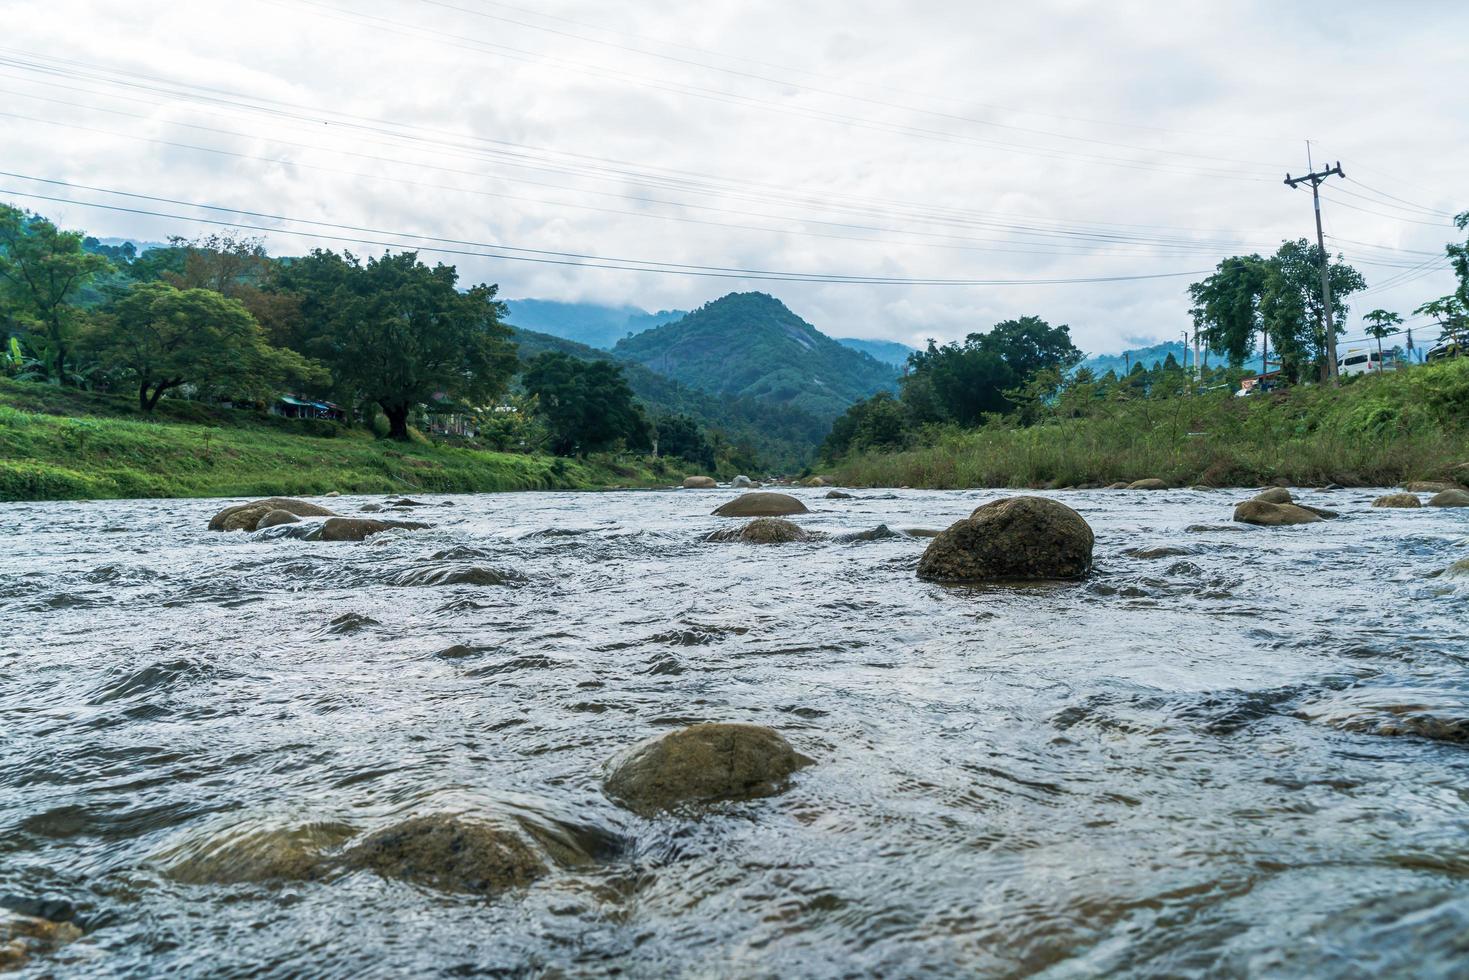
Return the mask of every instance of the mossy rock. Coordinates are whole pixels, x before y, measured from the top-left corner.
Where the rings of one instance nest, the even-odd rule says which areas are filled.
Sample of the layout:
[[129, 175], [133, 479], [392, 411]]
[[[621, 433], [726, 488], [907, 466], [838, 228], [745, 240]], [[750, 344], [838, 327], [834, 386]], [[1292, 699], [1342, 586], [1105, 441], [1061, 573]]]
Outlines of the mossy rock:
[[960, 520], [932, 540], [918, 564], [919, 578], [942, 581], [968, 581], [1084, 578], [1091, 571], [1094, 535], [1086, 521], [1070, 507], [1045, 497], [1023, 496], [997, 500], [976, 509], [967, 519]]
[[724, 801], [754, 799], [778, 794], [788, 788], [790, 776], [803, 767], [812, 764], [812, 760], [796, 751], [780, 734], [768, 728], [749, 724], [709, 723], [692, 726], [659, 736], [626, 750], [609, 762], [604, 787], [609, 797], [636, 811], [645, 814]]

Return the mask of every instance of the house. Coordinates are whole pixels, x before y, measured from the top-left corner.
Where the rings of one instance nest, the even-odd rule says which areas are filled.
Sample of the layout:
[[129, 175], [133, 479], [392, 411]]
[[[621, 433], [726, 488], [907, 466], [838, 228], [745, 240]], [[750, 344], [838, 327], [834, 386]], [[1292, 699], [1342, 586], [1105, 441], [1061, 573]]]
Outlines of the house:
[[291, 395], [281, 395], [271, 405], [269, 413], [291, 419], [301, 418], [316, 419], [340, 422], [346, 421], [346, 412], [334, 403], [307, 399]]

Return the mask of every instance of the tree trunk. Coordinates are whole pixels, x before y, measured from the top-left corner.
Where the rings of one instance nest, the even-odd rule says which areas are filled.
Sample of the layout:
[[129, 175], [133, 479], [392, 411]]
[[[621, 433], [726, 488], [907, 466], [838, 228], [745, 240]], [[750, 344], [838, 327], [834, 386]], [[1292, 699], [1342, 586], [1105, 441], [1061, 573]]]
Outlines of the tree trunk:
[[151, 407], [149, 397], [149, 382], [145, 379], [140, 383], [139, 392], [139, 402], [140, 410], [146, 412], [151, 411]]
[[410, 407], [406, 404], [390, 405], [380, 404], [389, 423], [389, 438], [406, 442], [409, 438], [407, 424], [407, 419]]

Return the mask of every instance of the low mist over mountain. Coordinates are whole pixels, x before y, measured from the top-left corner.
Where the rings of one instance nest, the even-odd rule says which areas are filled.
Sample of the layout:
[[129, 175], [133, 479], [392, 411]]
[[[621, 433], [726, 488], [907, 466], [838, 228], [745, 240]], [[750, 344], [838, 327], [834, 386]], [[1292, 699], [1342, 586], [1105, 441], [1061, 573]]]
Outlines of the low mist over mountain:
[[517, 327], [574, 341], [599, 349], [609, 349], [623, 338], [683, 317], [687, 312], [679, 310], [651, 313], [632, 306], [608, 306], [591, 303], [570, 303], [536, 299], [519, 299], [506, 302], [509, 310], [507, 322]]
[[755, 292], [729, 294], [680, 319], [618, 342], [613, 352], [621, 359], [634, 361], [659, 373], [711, 393], [773, 403], [829, 419], [843, 412], [850, 404], [885, 388], [895, 388], [898, 369], [839, 343], [811, 326], [770, 295]]
[[894, 341], [851, 338], [837, 338], [838, 343], [867, 354], [880, 362], [891, 364], [901, 369], [906, 364], [908, 356], [915, 351], [913, 347]]

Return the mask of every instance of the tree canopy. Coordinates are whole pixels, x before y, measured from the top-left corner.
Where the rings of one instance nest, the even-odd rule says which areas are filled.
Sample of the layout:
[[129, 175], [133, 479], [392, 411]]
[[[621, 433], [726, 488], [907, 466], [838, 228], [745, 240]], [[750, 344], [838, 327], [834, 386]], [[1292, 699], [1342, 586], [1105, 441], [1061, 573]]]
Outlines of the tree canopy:
[[537, 411], [550, 432], [552, 451], [559, 455], [581, 455], [621, 444], [634, 449], [651, 448], [649, 425], [625, 380], [619, 365], [609, 361], [582, 361], [560, 352], [547, 352], [527, 363], [522, 375], [522, 383], [527, 393], [536, 399]]

